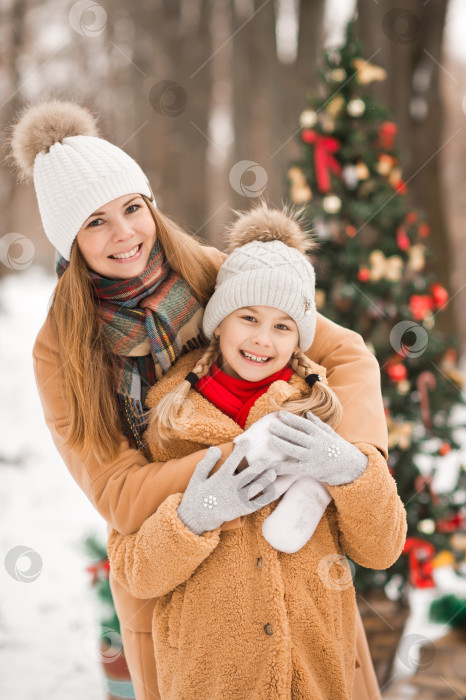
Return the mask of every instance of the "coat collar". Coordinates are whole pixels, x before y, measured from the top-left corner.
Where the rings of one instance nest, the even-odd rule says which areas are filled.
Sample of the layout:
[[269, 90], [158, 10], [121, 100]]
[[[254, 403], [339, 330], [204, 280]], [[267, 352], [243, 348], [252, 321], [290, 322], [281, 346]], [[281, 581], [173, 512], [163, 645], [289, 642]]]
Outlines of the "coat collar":
[[[196, 390], [191, 389], [178, 415], [178, 419], [183, 428], [182, 438], [207, 445], [216, 445], [231, 441], [245, 431], [236, 422], [211, 403]], [[281, 407], [285, 401], [299, 399], [309, 394], [311, 390], [306, 381], [294, 373], [288, 383], [281, 380], [273, 382], [265, 393], [261, 395], [251, 408], [245, 426], [246, 430], [259, 419], [271, 412], [278, 410], [277, 405]], [[154, 406], [173, 388], [178, 385], [193, 368], [206, 349], [202, 348], [193, 351], [181, 357], [177, 362], [149, 391], [146, 404], [150, 408]], [[315, 363], [311, 363], [313, 372], [318, 373], [327, 381], [325, 368]]]

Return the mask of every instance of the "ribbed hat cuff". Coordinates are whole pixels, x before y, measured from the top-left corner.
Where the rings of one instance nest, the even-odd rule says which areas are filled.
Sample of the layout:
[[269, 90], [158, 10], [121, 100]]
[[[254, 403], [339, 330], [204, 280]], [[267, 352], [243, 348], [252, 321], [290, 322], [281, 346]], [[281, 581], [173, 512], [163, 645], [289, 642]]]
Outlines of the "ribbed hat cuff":
[[215, 329], [227, 316], [242, 307], [258, 305], [269, 306], [279, 309], [290, 316], [297, 323], [299, 334], [299, 344], [302, 350], [308, 350], [314, 338], [316, 321], [315, 293], [311, 285], [305, 285], [298, 279], [272, 268], [266, 267], [262, 269], [256, 269], [237, 274], [224, 282], [217, 288], [206, 307], [203, 320], [203, 329], [207, 338], [211, 339]]

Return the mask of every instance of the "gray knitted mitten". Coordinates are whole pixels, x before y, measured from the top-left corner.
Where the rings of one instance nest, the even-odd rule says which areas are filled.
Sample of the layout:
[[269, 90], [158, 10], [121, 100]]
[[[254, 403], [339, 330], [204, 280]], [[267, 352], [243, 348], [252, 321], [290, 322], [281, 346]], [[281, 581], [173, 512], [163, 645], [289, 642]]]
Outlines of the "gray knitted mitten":
[[[286, 462], [282, 464], [269, 462], [278, 474], [304, 474], [331, 485], [340, 485], [352, 482], [363, 474], [368, 464], [368, 458], [353, 445], [341, 437], [330, 427], [309, 411], [304, 418], [286, 411], [280, 411], [279, 415], [284, 424], [302, 433], [298, 444], [295, 449], [295, 458], [298, 462]], [[274, 425], [269, 430], [274, 433]]]
[[[178, 515], [184, 524], [195, 534], [200, 535], [204, 532], [213, 530], [225, 522], [255, 512], [276, 499], [274, 482], [277, 475], [274, 469], [268, 469], [270, 460], [257, 461], [236, 475], [235, 471], [245, 456], [248, 445], [246, 441], [240, 446], [235, 446], [232, 453], [218, 471], [208, 478], [209, 473], [222, 456], [222, 451], [217, 447], [210, 447], [205, 456], [197, 465], [177, 510]], [[282, 464], [277, 461], [274, 466]]]

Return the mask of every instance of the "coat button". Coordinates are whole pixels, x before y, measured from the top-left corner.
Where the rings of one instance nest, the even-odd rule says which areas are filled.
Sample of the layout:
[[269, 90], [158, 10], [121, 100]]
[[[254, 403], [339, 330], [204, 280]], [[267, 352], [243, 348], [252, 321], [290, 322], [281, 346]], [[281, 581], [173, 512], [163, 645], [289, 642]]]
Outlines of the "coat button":
[[259, 557], [257, 560], [257, 567], [261, 569], [262, 567], [262, 557]]
[[268, 623], [264, 626], [264, 630], [267, 635], [272, 635], [273, 633], [273, 628], [271, 624], [269, 623]]

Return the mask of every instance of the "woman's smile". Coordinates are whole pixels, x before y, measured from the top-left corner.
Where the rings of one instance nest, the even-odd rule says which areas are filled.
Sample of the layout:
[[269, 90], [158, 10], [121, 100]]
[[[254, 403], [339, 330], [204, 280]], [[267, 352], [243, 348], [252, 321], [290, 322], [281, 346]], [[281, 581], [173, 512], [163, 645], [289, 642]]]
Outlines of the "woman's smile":
[[109, 257], [119, 262], [128, 263], [126, 262], [131, 262], [139, 258], [141, 254], [142, 243], [135, 246], [129, 251], [111, 255]]

